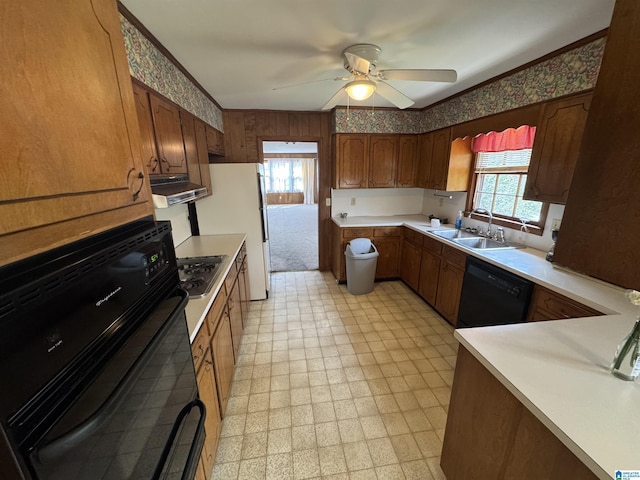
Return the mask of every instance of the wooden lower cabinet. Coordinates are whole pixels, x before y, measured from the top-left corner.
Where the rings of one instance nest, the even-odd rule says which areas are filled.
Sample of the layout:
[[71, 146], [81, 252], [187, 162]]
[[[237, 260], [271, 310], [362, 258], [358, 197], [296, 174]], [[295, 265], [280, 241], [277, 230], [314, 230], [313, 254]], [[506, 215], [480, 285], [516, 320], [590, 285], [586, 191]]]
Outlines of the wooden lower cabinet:
[[594, 316], [603, 315], [603, 313], [581, 304], [564, 296], [549, 290], [536, 284], [534, 288], [527, 316], [527, 321], [540, 321]]
[[224, 417], [225, 412], [230, 392], [234, 369], [234, 357], [232, 335], [229, 315], [225, 307], [217, 327], [212, 336], [211, 345], [217, 389], [218, 389], [221, 417]]
[[424, 235], [420, 233], [405, 227], [403, 233], [402, 249], [401, 258], [400, 276], [403, 281], [414, 290], [418, 290], [420, 275], [420, 268], [422, 252], [422, 244]]
[[356, 238], [369, 238], [379, 251], [376, 268], [375, 279], [380, 280], [396, 278], [400, 275], [399, 269], [401, 253], [402, 227], [378, 227], [374, 228], [364, 227], [341, 227], [333, 224], [333, 254], [332, 271], [337, 282], [346, 282], [346, 264], [345, 251], [349, 242]]
[[528, 480], [549, 479], [596, 480], [596, 476], [545, 426], [474, 357], [461, 345], [458, 354], [441, 458], [441, 467], [448, 480], [479, 479], [516, 479]]
[[[431, 305], [435, 305], [436, 301], [441, 262], [440, 253], [443, 245], [439, 241], [425, 238], [420, 265], [420, 270], [418, 291], [419, 295]], [[427, 247], [427, 241], [436, 243], [437, 250], [435, 251], [428, 247], [434, 245], [430, 243]]]
[[377, 260], [375, 279], [384, 279], [397, 278], [399, 274], [400, 248], [401, 244], [401, 227], [382, 227], [380, 228], [374, 228], [372, 241], [378, 251], [379, 255]]
[[466, 260], [466, 254], [445, 244], [443, 247], [435, 306], [436, 310], [450, 323], [456, 327], [458, 314]]
[[243, 331], [243, 319], [241, 307], [241, 298], [238, 277], [236, 277], [236, 281], [234, 282], [230, 292], [228, 293], [227, 304], [232, 340], [234, 359], [234, 365], [238, 360], [238, 352]]
[[[198, 386], [200, 398], [206, 406], [205, 428], [206, 436], [201, 457], [202, 467], [206, 475], [210, 474], [215, 459], [221, 428], [221, 419], [218, 401], [218, 394], [215, 379], [213, 361], [211, 351], [209, 348], [205, 354], [203, 361], [197, 373]], [[204, 476], [208, 479], [208, 475]]]

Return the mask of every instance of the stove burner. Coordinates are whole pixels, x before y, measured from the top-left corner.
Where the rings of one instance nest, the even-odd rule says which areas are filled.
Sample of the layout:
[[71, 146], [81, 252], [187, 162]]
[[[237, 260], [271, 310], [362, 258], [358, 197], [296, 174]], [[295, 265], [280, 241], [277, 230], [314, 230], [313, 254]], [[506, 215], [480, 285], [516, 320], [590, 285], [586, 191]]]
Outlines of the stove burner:
[[227, 255], [217, 255], [219, 256], [193, 257], [181, 258], [177, 259], [179, 269], [180, 287], [187, 291], [190, 297], [203, 297], [209, 292], [215, 282], [221, 271], [222, 264], [226, 259]]

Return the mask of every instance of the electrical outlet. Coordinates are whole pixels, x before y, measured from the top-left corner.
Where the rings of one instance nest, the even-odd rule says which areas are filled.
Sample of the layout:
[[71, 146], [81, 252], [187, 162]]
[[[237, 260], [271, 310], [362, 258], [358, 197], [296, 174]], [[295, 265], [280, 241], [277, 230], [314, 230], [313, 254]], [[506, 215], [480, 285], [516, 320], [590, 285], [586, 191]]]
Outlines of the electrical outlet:
[[559, 230], [561, 225], [561, 219], [554, 219], [552, 220], [552, 224], [551, 226], [552, 230]]
[[325, 199], [325, 204], [327, 207], [331, 206], [331, 198], [329, 197]]
[[356, 204], [356, 199], [355, 197], [351, 197], [350, 201], [350, 205], [353, 206], [357, 205]]

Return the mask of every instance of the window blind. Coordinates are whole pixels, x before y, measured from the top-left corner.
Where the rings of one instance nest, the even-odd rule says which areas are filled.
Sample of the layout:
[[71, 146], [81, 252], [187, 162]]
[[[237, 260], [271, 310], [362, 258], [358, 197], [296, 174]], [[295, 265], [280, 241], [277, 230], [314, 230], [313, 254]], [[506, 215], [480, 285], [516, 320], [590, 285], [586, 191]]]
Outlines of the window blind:
[[497, 152], [478, 152], [476, 160], [475, 173], [503, 172], [526, 173], [528, 170], [532, 149], [523, 149], [521, 150], [508, 150]]

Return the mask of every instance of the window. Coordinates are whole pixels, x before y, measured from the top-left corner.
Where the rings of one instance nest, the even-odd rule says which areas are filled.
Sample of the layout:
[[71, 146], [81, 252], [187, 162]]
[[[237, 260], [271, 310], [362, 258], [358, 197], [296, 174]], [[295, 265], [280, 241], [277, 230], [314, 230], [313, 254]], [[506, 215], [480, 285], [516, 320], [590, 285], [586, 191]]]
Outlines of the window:
[[495, 224], [513, 228], [519, 228], [526, 224], [528, 232], [541, 234], [546, 219], [547, 205], [541, 202], [522, 199], [527, 177], [535, 127], [524, 126], [517, 129], [509, 129], [499, 133], [492, 132], [486, 135], [477, 136], [474, 140], [474, 149], [476, 153], [475, 172], [472, 182], [473, 195], [470, 201], [469, 210], [479, 208], [492, 212]]
[[265, 161], [264, 165], [265, 169], [265, 181], [267, 193], [284, 193], [303, 192], [302, 159], [270, 159]]

